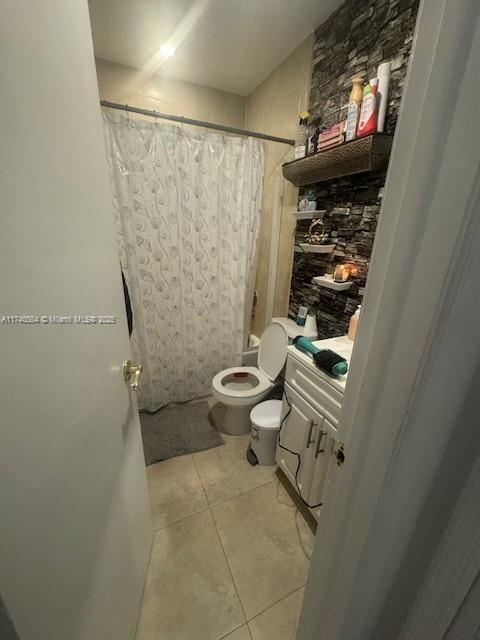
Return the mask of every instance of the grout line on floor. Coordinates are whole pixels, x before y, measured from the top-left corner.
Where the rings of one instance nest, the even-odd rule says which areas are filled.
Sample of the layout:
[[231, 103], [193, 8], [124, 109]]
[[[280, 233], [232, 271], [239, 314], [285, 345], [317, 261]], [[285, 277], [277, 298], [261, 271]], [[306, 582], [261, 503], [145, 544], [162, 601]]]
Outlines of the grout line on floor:
[[305, 582], [304, 584], [294, 590], [273, 603], [258, 613], [257, 612], [254, 616], [247, 620], [247, 624], [248, 624], [253, 621], [253, 620], [284, 600], [296, 593], [302, 589], [305, 588], [306, 584]]
[[[245, 622], [248, 623], [248, 621], [244, 606], [239, 593], [232, 571], [220, 534], [217, 525], [215, 518], [211, 509], [210, 508], [210, 513], [213, 521], [218, 540], [224, 556], [232, 581], [238, 599], [244, 616]], [[252, 640], [253, 640], [252, 634], [247, 624], [247, 629]]]
[[[244, 496], [256, 490], [266, 486], [278, 479], [275, 477], [268, 481], [244, 492], [231, 497], [216, 503], [211, 504], [208, 498], [208, 495], [194, 459], [192, 455], [193, 462], [203, 490], [207, 503], [207, 507], [203, 509], [194, 512], [188, 515], [153, 529], [154, 534], [172, 525], [177, 524], [195, 516], [210, 510], [242, 496]], [[295, 506], [284, 503], [281, 503], [287, 506]]]
[[220, 638], [217, 640], [225, 640], [229, 635], [234, 633], [239, 629], [240, 629], [245, 626], [247, 629], [249, 633], [251, 639], [253, 640], [250, 630], [248, 627], [248, 624], [249, 623], [245, 622], [240, 625], [236, 627]]
[[[236, 594], [241, 607], [245, 622], [244, 624], [247, 623], [247, 618], [245, 610], [236, 584], [234, 578], [227, 556], [225, 549], [220, 536], [215, 518], [212, 511], [211, 506], [209, 509], [210, 514], [217, 536], [220, 545], [234, 588]], [[204, 484], [194, 460], [194, 464], [201, 481], [202, 487], [206, 495], [206, 490]], [[252, 639], [253, 640], [250, 630], [247, 624], [247, 628]]]
[[184, 521], [201, 514], [206, 512], [210, 510], [210, 508], [208, 505], [207, 508], [197, 511], [194, 512], [177, 520], [172, 521], [157, 528], [154, 528], [153, 531], [154, 535], [158, 532], [170, 526], [178, 524]]
[[150, 547], [150, 549], [144, 582], [142, 590], [142, 593], [136, 617], [136, 621], [135, 628], [133, 636], [133, 640], [136, 640], [138, 632], [140, 626], [140, 622], [143, 608], [144, 598], [147, 586], [147, 582], [149, 577], [150, 568], [152, 556], [155, 539], [155, 532], [153, 531]]
[[278, 479], [274, 476], [272, 479], [253, 488], [246, 491], [230, 497], [226, 499], [219, 502], [215, 502], [214, 504], [209, 503], [211, 508], [215, 508], [226, 503], [242, 496], [244, 496], [256, 490], [266, 486]]
[[207, 511], [211, 509], [211, 505], [209, 499], [203, 480], [200, 473], [194, 456], [192, 455], [193, 464], [198, 477], [205, 497], [208, 507]]

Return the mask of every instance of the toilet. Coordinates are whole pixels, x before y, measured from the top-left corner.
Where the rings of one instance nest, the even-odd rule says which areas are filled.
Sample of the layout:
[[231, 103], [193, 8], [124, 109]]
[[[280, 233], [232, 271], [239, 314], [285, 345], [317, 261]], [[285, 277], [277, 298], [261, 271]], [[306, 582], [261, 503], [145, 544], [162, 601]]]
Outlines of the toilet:
[[258, 355], [258, 367], [240, 366], [226, 369], [215, 375], [212, 381], [212, 395], [227, 408], [223, 423], [223, 430], [226, 434], [235, 435], [242, 435], [250, 433], [250, 412], [252, 408], [263, 400], [273, 387], [276, 379], [284, 367], [287, 353], [288, 337], [284, 327], [280, 323], [272, 322], [265, 330], [260, 340]]

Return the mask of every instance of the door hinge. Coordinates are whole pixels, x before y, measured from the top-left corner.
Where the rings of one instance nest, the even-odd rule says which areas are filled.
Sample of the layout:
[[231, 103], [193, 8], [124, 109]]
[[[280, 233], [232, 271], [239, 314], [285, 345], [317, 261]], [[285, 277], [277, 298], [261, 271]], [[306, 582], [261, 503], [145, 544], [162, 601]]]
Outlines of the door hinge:
[[335, 455], [337, 465], [340, 466], [345, 462], [345, 451], [344, 446], [341, 442], [337, 441], [336, 440], [334, 445], [333, 452], [334, 457]]

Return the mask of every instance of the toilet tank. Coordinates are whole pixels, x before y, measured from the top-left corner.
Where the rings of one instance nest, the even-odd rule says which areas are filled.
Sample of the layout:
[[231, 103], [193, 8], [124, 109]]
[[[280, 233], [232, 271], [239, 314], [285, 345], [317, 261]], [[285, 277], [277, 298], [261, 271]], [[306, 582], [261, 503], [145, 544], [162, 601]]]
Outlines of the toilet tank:
[[274, 317], [271, 322], [276, 322], [282, 325], [287, 333], [289, 344], [292, 344], [295, 337], [299, 335], [305, 336], [311, 340], [318, 340], [318, 334], [316, 331], [306, 330], [306, 327], [298, 325], [293, 319], [286, 317]]
[[[317, 332], [305, 331], [305, 327], [296, 324], [296, 323], [293, 319], [286, 317], [277, 317], [272, 318], [272, 322], [277, 322], [283, 326], [287, 334], [289, 344], [292, 344], [295, 337], [299, 335], [303, 335], [311, 340], [317, 340], [318, 336]], [[242, 356], [242, 366], [257, 366], [258, 358], [258, 350], [259, 338], [251, 333], [250, 337], [248, 347], [244, 349]]]

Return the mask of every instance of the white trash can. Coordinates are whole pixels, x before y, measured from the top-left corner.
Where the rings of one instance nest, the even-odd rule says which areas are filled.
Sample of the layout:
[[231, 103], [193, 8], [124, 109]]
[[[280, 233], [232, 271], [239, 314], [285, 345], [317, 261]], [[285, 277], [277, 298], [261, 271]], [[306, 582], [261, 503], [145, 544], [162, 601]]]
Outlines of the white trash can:
[[250, 414], [251, 426], [250, 443], [249, 448], [254, 454], [253, 461], [250, 451], [250, 456], [247, 456], [251, 463], [255, 465], [255, 459], [258, 464], [267, 466], [275, 464], [275, 458], [277, 441], [280, 425], [282, 405], [282, 400], [269, 400], [260, 403], [253, 408]]

